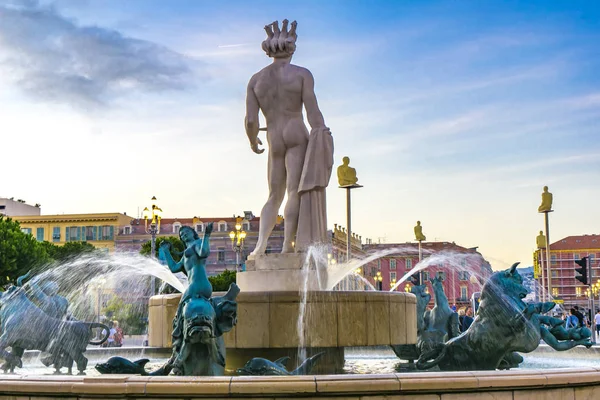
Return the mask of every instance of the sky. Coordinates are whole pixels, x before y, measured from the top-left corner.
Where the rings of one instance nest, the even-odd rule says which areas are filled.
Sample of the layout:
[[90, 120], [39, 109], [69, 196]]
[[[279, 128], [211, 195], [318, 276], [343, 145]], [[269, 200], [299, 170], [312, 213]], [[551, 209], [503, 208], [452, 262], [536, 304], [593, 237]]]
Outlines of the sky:
[[[364, 188], [353, 191], [352, 228], [358, 234], [381, 244], [413, 241], [413, 227], [418, 219], [428, 240], [455, 242], [466, 247], [477, 247], [496, 270], [518, 261], [531, 266], [536, 234], [543, 228], [543, 215], [537, 213], [544, 184], [554, 194], [554, 212], [550, 216], [550, 241], [571, 235], [598, 234], [600, 159], [600, 2], [498, 1], [474, 2], [438, 1], [330, 1], [274, 2], [270, 1], [112, 0], [0, 0], [0, 195], [42, 204], [42, 214], [123, 212], [136, 217], [155, 195], [166, 217], [212, 217], [238, 215], [248, 210], [258, 215], [267, 197], [267, 154], [252, 153], [243, 126], [248, 78], [271, 62], [261, 49], [265, 24], [285, 18], [298, 21], [298, 40], [293, 62], [311, 70], [321, 111], [334, 137], [336, 166], [348, 155]], [[327, 192], [329, 226], [346, 224], [345, 194], [333, 177]]]

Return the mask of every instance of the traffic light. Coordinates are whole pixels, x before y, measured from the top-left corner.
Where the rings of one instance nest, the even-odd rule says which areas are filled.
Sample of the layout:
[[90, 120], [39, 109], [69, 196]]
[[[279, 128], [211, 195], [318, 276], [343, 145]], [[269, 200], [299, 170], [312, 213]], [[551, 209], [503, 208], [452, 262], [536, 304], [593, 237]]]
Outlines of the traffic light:
[[580, 275], [575, 274], [575, 278], [579, 281], [583, 283], [584, 285], [588, 285], [588, 267], [587, 260], [588, 262], [588, 257], [584, 257], [579, 260], [576, 260], [575, 263], [582, 267], [578, 268], [575, 268], [576, 273], [579, 273]]

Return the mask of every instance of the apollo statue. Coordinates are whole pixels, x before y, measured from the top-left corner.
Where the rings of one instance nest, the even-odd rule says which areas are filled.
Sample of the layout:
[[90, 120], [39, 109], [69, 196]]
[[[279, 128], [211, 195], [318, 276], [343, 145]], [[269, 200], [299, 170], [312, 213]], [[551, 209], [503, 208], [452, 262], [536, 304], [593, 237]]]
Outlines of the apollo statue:
[[[265, 129], [268, 146], [268, 177], [269, 197], [261, 212], [258, 242], [252, 254], [264, 254], [269, 236], [275, 225], [280, 207], [287, 191], [287, 202], [283, 213], [285, 222], [282, 253], [302, 252], [312, 244], [326, 241], [326, 208], [325, 191], [330, 179], [333, 163], [333, 140], [330, 130], [326, 126], [314, 92], [314, 78], [308, 69], [290, 63], [296, 48], [297, 22], [292, 22], [288, 31], [288, 20], [284, 20], [280, 29], [277, 21], [264, 27], [268, 37], [262, 42], [262, 48], [269, 57], [273, 58], [273, 62], [252, 76], [247, 87], [245, 128], [252, 151], [258, 154], [265, 152], [258, 134]], [[259, 111], [263, 112], [267, 125], [263, 128], [259, 127]], [[309, 134], [304, 122], [302, 110], [303, 104], [311, 130]]]

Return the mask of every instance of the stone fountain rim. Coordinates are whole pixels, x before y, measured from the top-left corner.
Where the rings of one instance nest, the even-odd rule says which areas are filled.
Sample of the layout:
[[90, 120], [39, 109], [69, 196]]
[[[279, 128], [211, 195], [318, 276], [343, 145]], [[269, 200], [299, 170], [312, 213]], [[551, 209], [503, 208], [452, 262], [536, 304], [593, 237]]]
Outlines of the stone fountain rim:
[[264, 377], [178, 377], [174, 376], [160, 377], [109, 375], [96, 377], [74, 376], [49, 376], [6, 375], [0, 376], [0, 395], [14, 395], [31, 394], [31, 399], [51, 397], [101, 395], [105, 398], [131, 398], [156, 397], [207, 396], [229, 398], [245, 398], [252, 395], [279, 397], [294, 394], [309, 396], [332, 397], [351, 394], [380, 396], [384, 398], [384, 394], [413, 394], [461, 392], [480, 394], [501, 391], [522, 391], [534, 389], [549, 391], [557, 389], [570, 390], [597, 390], [600, 379], [600, 367], [579, 367], [581, 368], [516, 370], [502, 371], [437, 372], [349, 375], [268, 376]]
[[[412, 303], [416, 304], [416, 296], [412, 293], [393, 291], [359, 291], [309, 290], [307, 293], [307, 302], [336, 302], [340, 301], [359, 302], [381, 302]], [[302, 293], [295, 291], [246, 292], [241, 291], [236, 298], [237, 302], [258, 302], [262, 303], [277, 302], [299, 302], [302, 298]], [[157, 295], [150, 298], [150, 305], [154, 306], [178, 303], [181, 296], [178, 292], [177, 294]], [[222, 296], [226, 292], [214, 292], [212, 296]]]

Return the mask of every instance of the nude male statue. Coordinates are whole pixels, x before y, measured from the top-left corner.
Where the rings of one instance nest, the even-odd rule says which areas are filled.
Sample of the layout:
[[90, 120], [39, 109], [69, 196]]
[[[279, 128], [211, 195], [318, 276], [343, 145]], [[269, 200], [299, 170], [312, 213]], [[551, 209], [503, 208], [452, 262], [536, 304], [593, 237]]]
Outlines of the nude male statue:
[[[292, 22], [288, 33], [288, 21], [284, 19], [281, 31], [277, 21], [264, 27], [268, 37], [262, 44], [263, 49], [269, 57], [273, 57], [273, 63], [251, 77], [247, 90], [245, 127], [251, 148], [256, 154], [260, 154], [265, 150], [258, 147], [263, 144], [258, 137], [259, 130], [267, 130], [268, 154], [268, 175], [269, 197], [260, 214], [259, 238], [255, 249], [252, 254], [261, 254], [265, 252], [269, 236], [276, 222], [279, 208], [287, 191], [288, 198], [284, 211], [285, 226], [282, 253], [294, 252], [294, 239], [297, 233], [300, 204], [300, 196], [298, 191], [309, 140], [309, 133], [303, 121], [302, 108], [303, 103], [311, 129], [320, 128], [326, 129], [323, 117], [319, 109], [314, 91], [314, 79], [309, 70], [290, 63], [296, 47], [296, 21]], [[259, 109], [264, 113], [268, 128], [259, 128]]]

